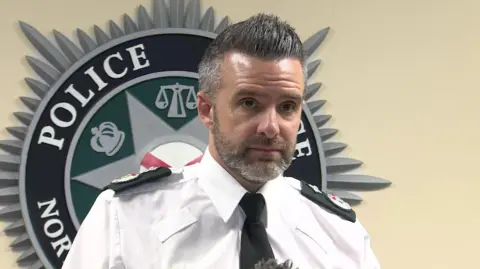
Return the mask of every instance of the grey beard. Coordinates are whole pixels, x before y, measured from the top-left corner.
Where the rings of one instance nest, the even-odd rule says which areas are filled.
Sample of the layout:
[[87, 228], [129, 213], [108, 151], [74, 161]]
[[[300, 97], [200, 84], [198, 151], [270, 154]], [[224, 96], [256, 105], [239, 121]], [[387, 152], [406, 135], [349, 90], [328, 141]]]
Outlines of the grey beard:
[[224, 151], [219, 153], [220, 157], [226, 166], [234, 172], [240, 175], [247, 181], [256, 184], [260, 184], [276, 178], [284, 172], [288, 166], [284, 163], [279, 165], [272, 163], [267, 165], [253, 164], [246, 164], [243, 158], [229, 153]]
[[[214, 112], [214, 121], [212, 129], [212, 132], [214, 136], [214, 145], [223, 163], [232, 171], [242, 176], [247, 181], [256, 184], [262, 184], [279, 176], [290, 166], [293, 154], [293, 150], [289, 149], [287, 153], [284, 154], [279, 162], [273, 162], [266, 165], [256, 164], [258, 163], [250, 164], [246, 163], [244, 153], [243, 153], [233, 145], [228, 140], [220, 131], [218, 121], [216, 117], [216, 112]], [[238, 147], [242, 149], [242, 146]]]

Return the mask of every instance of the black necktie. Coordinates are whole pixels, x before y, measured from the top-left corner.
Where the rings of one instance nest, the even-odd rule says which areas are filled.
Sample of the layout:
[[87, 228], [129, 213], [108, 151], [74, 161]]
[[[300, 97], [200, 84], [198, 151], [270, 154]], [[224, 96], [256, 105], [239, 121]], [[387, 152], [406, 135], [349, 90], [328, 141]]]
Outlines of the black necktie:
[[241, 207], [245, 213], [246, 217], [242, 231], [240, 257], [240, 269], [253, 269], [255, 264], [262, 260], [266, 260], [274, 258], [274, 255], [268, 239], [265, 227], [261, 220], [261, 216], [265, 207], [265, 201], [262, 194], [252, 193], [246, 193], [240, 202]]

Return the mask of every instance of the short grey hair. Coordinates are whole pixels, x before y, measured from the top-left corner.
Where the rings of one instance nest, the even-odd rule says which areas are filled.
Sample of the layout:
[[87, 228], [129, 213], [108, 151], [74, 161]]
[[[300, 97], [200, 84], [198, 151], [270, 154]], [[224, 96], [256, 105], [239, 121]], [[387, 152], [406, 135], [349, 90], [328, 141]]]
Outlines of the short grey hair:
[[302, 64], [305, 83], [307, 78], [307, 72], [305, 62], [305, 57], [303, 45], [294, 28], [276, 16], [262, 13], [260, 13], [245, 20], [231, 25], [224, 30], [214, 39], [206, 50], [198, 66], [199, 80], [199, 84], [200, 90], [204, 91], [207, 95], [214, 99], [216, 90], [219, 86], [221, 81], [221, 64], [226, 53], [231, 52], [239, 52], [254, 57], [267, 60], [276, 60], [286, 58], [291, 58], [298, 59]]

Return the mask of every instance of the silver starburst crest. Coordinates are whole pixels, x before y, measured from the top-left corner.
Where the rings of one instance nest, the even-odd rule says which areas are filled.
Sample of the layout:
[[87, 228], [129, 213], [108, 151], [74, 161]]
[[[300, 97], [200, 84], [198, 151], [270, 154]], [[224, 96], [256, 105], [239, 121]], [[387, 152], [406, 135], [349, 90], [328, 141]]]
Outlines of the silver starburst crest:
[[[191, 0], [186, 6], [183, 0], [170, 0], [168, 5], [162, 0], [153, 0], [151, 15], [144, 6], [139, 6], [135, 19], [125, 13], [122, 27], [110, 19], [108, 33], [95, 24], [93, 28], [93, 36], [77, 28], [78, 45], [60, 32], [53, 30], [54, 43], [30, 25], [20, 21], [20, 27], [26, 37], [45, 60], [30, 56], [26, 57], [28, 63], [39, 78], [25, 78], [26, 83], [35, 96], [20, 98], [28, 111], [12, 113], [22, 125], [6, 128], [12, 139], [0, 141], [0, 147], [7, 153], [0, 156], [0, 206], [0, 219], [10, 223], [5, 230], [6, 234], [16, 238], [11, 245], [12, 249], [21, 253], [17, 261], [20, 266], [35, 269], [47, 267], [39, 253], [39, 249], [32, 243], [31, 236], [24, 222], [26, 212], [22, 210], [20, 185], [20, 167], [25, 158], [22, 154], [24, 141], [31, 130], [30, 125], [43, 99], [59, 79], [75, 63], [99, 47], [123, 36], [156, 28], [182, 28], [197, 29], [214, 33], [222, 32], [229, 24], [229, 20], [226, 16], [215, 26], [214, 8], [210, 7], [202, 14], [199, 0]], [[348, 146], [344, 143], [330, 141], [339, 130], [325, 127], [332, 116], [319, 113], [326, 101], [316, 99], [322, 83], [308, 81], [305, 97], [305, 102], [318, 128], [317, 130], [324, 162], [323, 167], [327, 173], [326, 191], [344, 199], [354, 205], [363, 199], [353, 191], [378, 189], [388, 187], [391, 183], [384, 179], [366, 175], [349, 173], [363, 164], [359, 160], [336, 156]], [[304, 42], [306, 55], [310, 58], [323, 42], [329, 31], [328, 27], [317, 32]], [[322, 61], [317, 59], [308, 61], [308, 78], [311, 79]]]

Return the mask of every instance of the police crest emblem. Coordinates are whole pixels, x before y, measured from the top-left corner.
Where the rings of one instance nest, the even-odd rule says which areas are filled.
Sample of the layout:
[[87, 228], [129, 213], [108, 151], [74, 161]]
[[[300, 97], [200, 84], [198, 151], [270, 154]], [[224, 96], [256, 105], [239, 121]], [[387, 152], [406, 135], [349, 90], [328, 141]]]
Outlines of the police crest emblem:
[[[226, 16], [216, 25], [212, 6], [203, 13], [198, 0], [190, 0], [186, 6], [183, 0], [170, 0], [168, 8], [164, 0], [154, 0], [150, 15], [145, 7], [139, 6], [136, 20], [125, 14], [122, 26], [110, 20], [108, 32], [97, 26], [93, 26], [93, 37], [82, 30], [77, 30], [78, 44], [54, 30], [54, 43], [28, 24], [21, 21], [20, 26], [24, 34], [45, 60], [28, 56], [28, 63], [38, 77], [25, 79], [33, 95], [20, 98], [29, 111], [13, 113], [22, 126], [6, 128], [13, 138], [0, 142], [0, 148], [11, 154], [0, 156], [0, 198], [9, 205], [0, 210], [0, 218], [12, 221], [5, 231], [16, 238], [12, 246], [23, 251], [17, 262], [30, 268], [60, 268], [80, 225], [100, 191], [113, 179], [160, 165], [175, 167], [185, 165], [199, 156], [206, 145], [208, 134], [196, 116], [197, 66], [207, 46], [230, 22]], [[328, 193], [332, 193], [352, 203], [362, 201], [360, 196], [347, 190], [383, 188], [389, 185], [388, 181], [376, 177], [346, 173], [360, 166], [362, 162], [350, 158], [334, 156], [347, 146], [343, 143], [329, 141], [338, 131], [325, 126], [332, 116], [319, 113], [325, 101], [314, 98], [323, 84], [309, 81], [306, 91], [301, 127], [298, 132], [295, 159], [286, 174], [305, 181]], [[324, 28], [304, 41], [306, 54], [311, 58], [328, 34], [329, 28]], [[311, 60], [308, 64], [308, 77], [312, 77], [321, 60]]]

